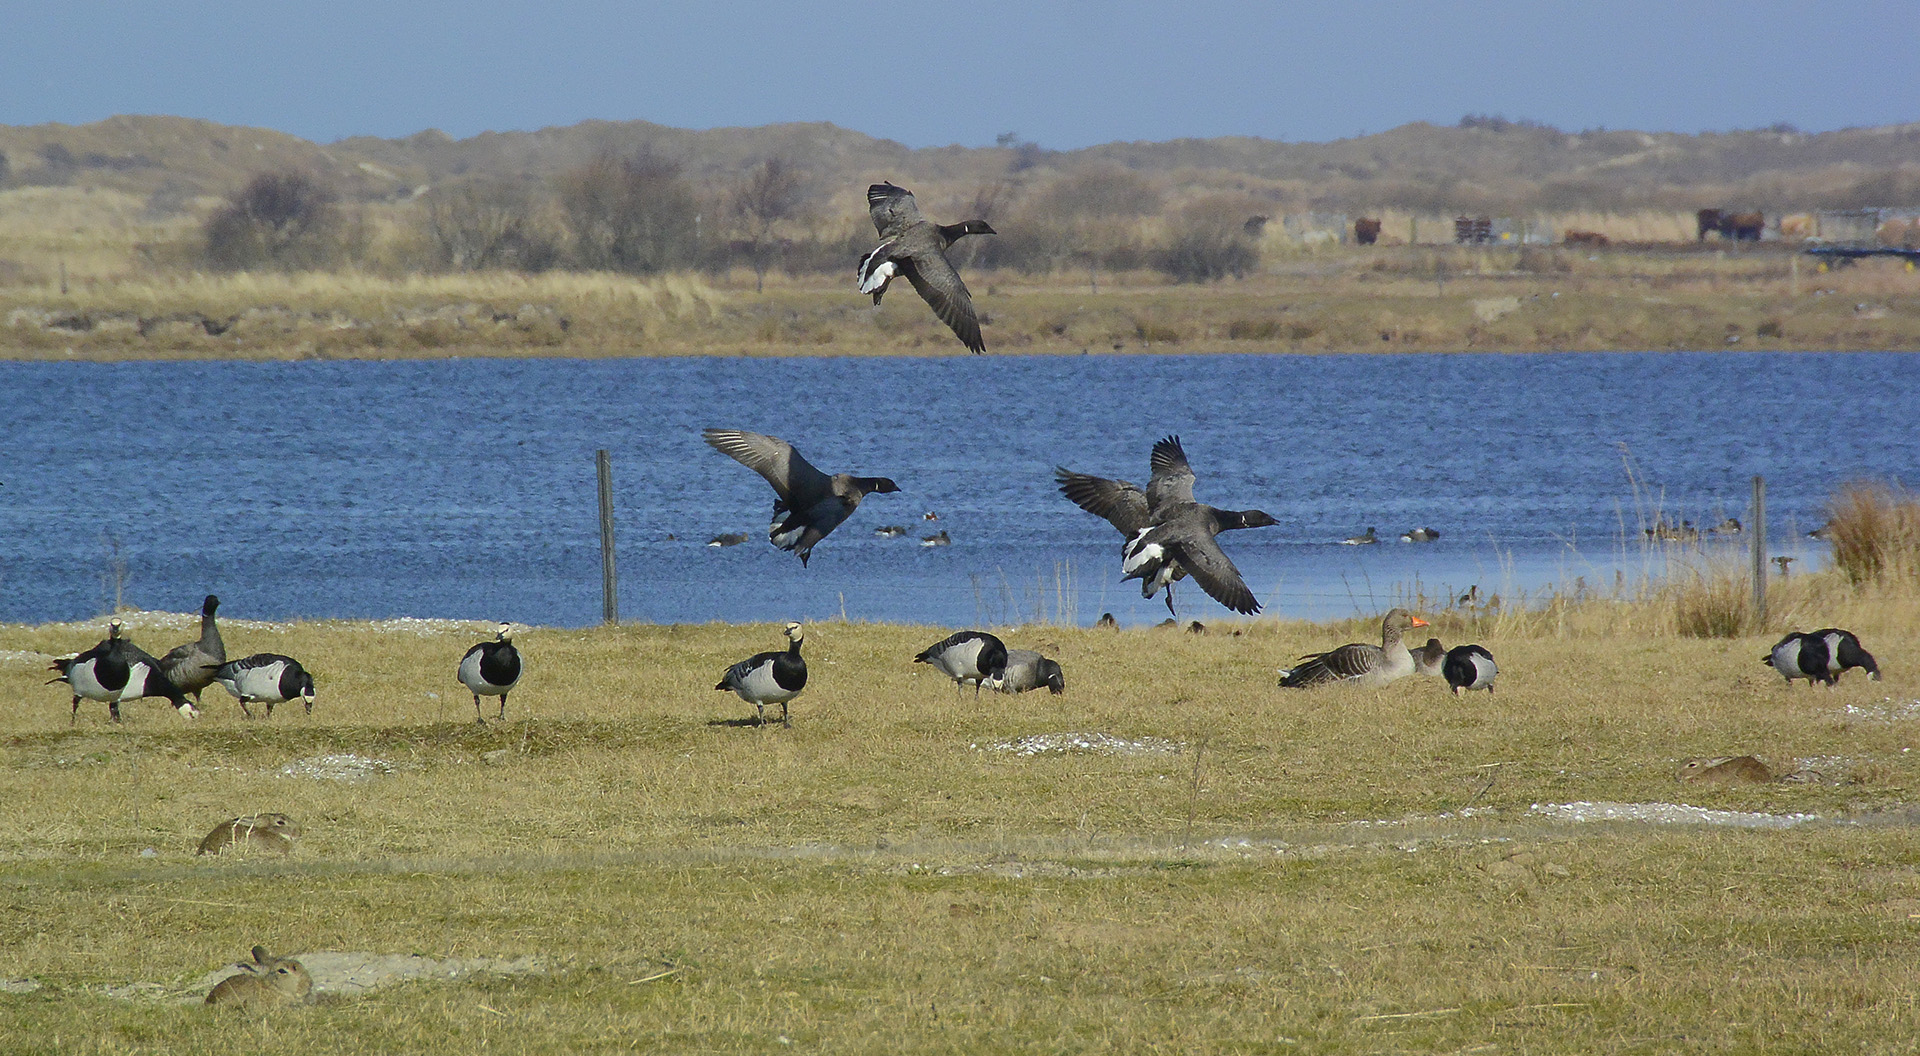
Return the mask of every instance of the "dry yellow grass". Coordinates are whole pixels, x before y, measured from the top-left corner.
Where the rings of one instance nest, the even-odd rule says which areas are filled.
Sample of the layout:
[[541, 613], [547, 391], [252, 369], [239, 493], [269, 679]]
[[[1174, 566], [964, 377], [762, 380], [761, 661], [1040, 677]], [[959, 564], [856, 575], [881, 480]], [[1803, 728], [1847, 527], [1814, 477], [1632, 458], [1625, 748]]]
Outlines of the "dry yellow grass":
[[[975, 698], [909, 658], [944, 629], [824, 622], [806, 636], [812, 679], [788, 729], [735, 726], [752, 708], [710, 688], [725, 663], [778, 642], [773, 625], [531, 629], [517, 637], [530, 665], [504, 723], [477, 727], [453, 665], [487, 627], [409, 630], [365, 624], [227, 625], [228, 649], [300, 656], [320, 680], [317, 710], [247, 723], [217, 688], [197, 724], [143, 703], [117, 728], [92, 704], [73, 727], [38, 655], [91, 645], [99, 626], [0, 627], [0, 890], [11, 908], [0, 977], [38, 979], [41, 991], [0, 999], [23, 1039], [60, 1038], [59, 1051], [623, 1051], [638, 1047], [727, 1052], [809, 1047], [831, 1051], [1446, 1051], [1490, 1045], [1543, 1052], [1681, 1048], [1723, 1038], [1733, 1050], [1883, 1051], [1914, 1022], [1907, 981], [1920, 943], [1912, 808], [1915, 677], [1897, 651], [1920, 627], [1920, 603], [1898, 592], [1854, 594], [1831, 577], [1803, 576], [1779, 596], [1783, 611], [1852, 626], [1880, 656], [1888, 681], [1792, 691], [1758, 661], [1778, 627], [1729, 640], [1675, 636], [1652, 603], [1582, 602], [1555, 619], [1452, 615], [1434, 622], [1445, 641], [1481, 640], [1501, 659], [1499, 692], [1455, 699], [1438, 680], [1408, 680], [1380, 690], [1278, 691], [1272, 671], [1300, 652], [1377, 634], [1377, 624], [1216, 623], [1211, 634], [1034, 627], [1001, 632], [1062, 660], [1068, 694]], [[106, 998], [98, 988], [143, 980], [181, 985], [258, 943], [281, 949], [541, 956], [547, 975], [388, 989], [250, 1023], [170, 1004]], [[1865, 821], [1774, 830], [1555, 822], [1534, 804], [1659, 803]], [[193, 859], [191, 849], [213, 822], [262, 809], [290, 813], [307, 833], [286, 863]], [[1687, 756], [1748, 754], [1821, 772], [1811, 783], [1681, 790], [1672, 771]], [[1021, 754], [995, 746], [1072, 731], [1179, 750]], [[352, 753], [393, 767], [360, 783], [277, 775], [301, 759]], [[132, 625], [149, 650], [192, 636], [183, 615]]]

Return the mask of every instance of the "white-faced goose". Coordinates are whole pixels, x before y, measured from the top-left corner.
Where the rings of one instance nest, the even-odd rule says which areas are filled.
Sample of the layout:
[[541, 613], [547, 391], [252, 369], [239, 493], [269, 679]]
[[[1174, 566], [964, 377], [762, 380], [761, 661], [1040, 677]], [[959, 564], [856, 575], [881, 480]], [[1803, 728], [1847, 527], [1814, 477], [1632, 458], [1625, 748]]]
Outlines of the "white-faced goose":
[[975, 685], [977, 695], [983, 682], [1001, 675], [1008, 661], [1008, 650], [1002, 641], [991, 633], [970, 630], [955, 633], [915, 655], [915, 663], [927, 663], [953, 679], [957, 693], [963, 683], [970, 681]]
[[715, 690], [731, 690], [756, 707], [760, 726], [765, 727], [765, 706], [773, 702], [782, 705], [782, 726], [791, 726], [787, 703], [801, 692], [807, 681], [807, 666], [801, 655], [803, 628], [798, 622], [788, 622], [784, 632], [790, 643], [786, 650], [763, 652], [731, 665], [716, 686]]
[[1342, 540], [1343, 545], [1370, 545], [1377, 544], [1378, 540], [1375, 528], [1370, 526], [1364, 535], [1358, 536], [1352, 536]]
[[1154, 444], [1150, 458], [1151, 477], [1146, 491], [1127, 481], [1097, 477], [1055, 467], [1061, 492], [1083, 509], [1106, 519], [1123, 535], [1123, 579], [1140, 579], [1143, 597], [1150, 598], [1164, 586], [1169, 613], [1175, 614], [1172, 585], [1190, 574], [1207, 593], [1229, 609], [1244, 614], [1257, 614], [1261, 607], [1215, 538], [1223, 531], [1276, 525], [1277, 521], [1261, 510], [1225, 511], [1193, 500], [1194, 474], [1177, 436], [1169, 436]]
[[220, 666], [226, 661], [226, 653], [215, 619], [219, 598], [209, 594], [203, 601], [200, 636], [198, 640], [178, 646], [163, 655], [160, 660], [162, 672], [180, 691], [193, 694], [197, 706], [205, 688], [212, 684]]
[[1440, 536], [1439, 531], [1428, 527], [1416, 527], [1401, 534], [1400, 541], [1407, 543], [1435, 542]]
[[1021, 649], [1008, 649], [1002, 672], [997, 676], [989, 675], [984, 683], [986, 688], [1009, 694], [1023, 693], [1046, 685], [1055, 696], [1064, 692], [1064, 676], [1058, 663], [1033, 650]]
[[196, 718], [198, 712], [181, 691], [165, 678], [159, 661], [122, 636], [123, 624], [117, 619], [110, 622], [109, 637], [82, 653], [55, 659], [50, 666], [58, 675], [46, 684], [65, 682], [72, 690], [72, 711], [70, 723], [76, 723], [79, 704], [83, 698], [108, 703], [111, 722], [121, 722], [119, 703], [146, 697], [165, 697], [184, 718]]
[[946, 250], [962, 236], [997, 234], [984, 220], [969, 220], [955, 225], [936, 225], [922, 217], [911, 192], [887, 182], [871, 185], [867, 193], [871, 216], [882, 242], [859, 261], [858, 272], [860, 292], [870, 294], [877, 306], [892, 278], [903, 275], [937, 315], [973, 353], [985, 351], [980, 326], [966, 286], [947, 257]]
[[1421, 676], [1431, 677], [1441, 675], [1443, 663], [1448, 651], [1437, 638], [1430, 638], [1423, 648], [1410, 650], [1414, 663], [1414, 673]]
[[842, 473], [829, 476], [812, 466], [792, 445], [775, 437], [744, 431], [707, 428], [702, 434], [707, 444], [759, 473], [777, 492], [768, 537], [775, 547], [796, 553], [805, 567], [813, 547], [852, 514], [866, 494], [898, 492], [893, 480], [881, 477], [857, 477]]
[[1498, 670], [1490, 651], [1477, 644], [1469, 644], [1455, 647], [1447, 652], [1441, 671], [1455, 696], [1469, 690], [1484, 689], [1492, 695]]
[[216, 676], [216, 681], [238, 700], [245, 716], [252, 719], [250, 703], [266, 703], [269, 719], [275, 705], [298, 699], [303, 702], [306, 713], [310, 714], [314, 703], [315, 694], [313, 677], [295, 660], [281, 654], [261, 653], [223, 664]]
[[477, 643], [464, 654], [457, 670], [457, 678], [473, 693], [477, 723], [484, 724], [480, 701], [481, 696], [499, 696], [500, 702], [498, 718], [504, 722], [509, 692], [517, 685], [523, 669], [520, 653], [512, 643], [513, 631], [511, 624], [501, 623], [494, 640]]
[[1351, 643], [1326, 652], [1302, 656], [1294, 667], [1285, 671], [1280, 685], [1289, 688], [1304, 688], [1337, 682], [1351, 682], [1365, 686], [1381, 686], [1414, 673], [1413, 657], [1403, 641], [1403, 635], [1409, 628], [1428, 625], [1402, 608], [1394, 608], [1382, 620], [1382, 643], [1378, 646], [1366, 643]]
[[1860, 668], [1867, 671], [1871, 680], [1880, 681], [1881, 674], [1873, 657], [1862, 648], [1856, 636], [1849, 632], [1834, 627], [1813, 631], [1789, 633], [1762, 658], [1763, 663], [1774, 668], [1789, 684], [1798, 677], [1807, 679], [1810, 686], [1817, 680], [1832, 688], [1847, 669]]

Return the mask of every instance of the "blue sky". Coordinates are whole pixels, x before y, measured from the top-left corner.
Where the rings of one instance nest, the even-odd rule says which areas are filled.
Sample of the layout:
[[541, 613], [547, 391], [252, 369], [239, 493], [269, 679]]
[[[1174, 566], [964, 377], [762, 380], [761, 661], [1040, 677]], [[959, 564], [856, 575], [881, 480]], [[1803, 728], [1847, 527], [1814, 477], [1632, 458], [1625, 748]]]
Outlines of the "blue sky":
[[1149, 3], [924, 2], [581, 2], [513, 0], [165, 2], [12, 0], [0, 25], [0, 124], [82, 123], [121, 113], [171, 114], [273, 128], [323, 142], [358, 134], [402, 136], [431, 127], [459, 136], [604, 119], [641, 119], [688, 128], [821, 120], [917, 146], [988, 144], [1005, 131], [1056, 149], [1106, 142], [1234, 135], [1323, 142], [1421, 119], [1449, 125], [1468, 112], [1527, 117], [1570, 129], [1599, 127], [1694, 132], [1791, 123], [1809, 131], [1920, 120], [1920, 4], [1910, 0], [1712, 3], [1660, 0], [1295, 4], [1219, 0]]

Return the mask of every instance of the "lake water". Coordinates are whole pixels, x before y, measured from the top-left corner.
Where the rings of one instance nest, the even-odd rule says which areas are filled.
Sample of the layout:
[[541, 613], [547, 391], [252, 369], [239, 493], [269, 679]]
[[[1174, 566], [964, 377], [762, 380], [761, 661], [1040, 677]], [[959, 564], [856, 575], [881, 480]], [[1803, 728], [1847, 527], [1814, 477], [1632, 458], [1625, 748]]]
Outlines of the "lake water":
[[[1751, 476], [1766, 476], [1773, 549], [1817, 568], [1825, 551], [1806, 538], [1838, 482], [1859, 475], [1912, 482], [1920, 465], [1920, 357], [1900, 354], [1716, 353], [1638, 354], [457, 360], [422, 362], [0, 364], [12, 404], [0, 433], [0, 620], [31, 622], [93, 618], [110, 607], [116, 546], [128, 605], [189, 612], [211, 591], [233, 619], [453, 617], [580, 627], [600, 621], [601, 595], [594, 450], [612, 452], [622, 618], [662, 622], [851, 618], [959, 626], [1056, 618], [1086, 623], [1111, 610], [1125, 623], [1158, 622], [1167, 610], [1119, 581], [1119, 534], [1057, 493], [1054, 465], [1145, 483], [1152, 442], [1179, 433], [1198, 475], [1197, 498], [1225, 508], [1264, 508], [1280, 526], [1225, 535], [1223, 543], [1271, 615], [1321, 618], [1382, 610], [1419, 583], [1431, 594], [1611, 584], [1648, 570], [1639, 528], [1657, 511], [1703, 524], [1748, 515]], [[701, 442], [703, 426], [739, 427], [786, 437], [822, 470], [894, 477], [901, 493], [873, 496], [802, 565], [764, 540], [772, 492], [759, 477]], [[1228, 615], [1188, 581], [1178, 588], [1181, 618]], [[1403, 545], [1398, 534], [1420, 524], [1440, 530], [1438, 543]], [[1369, 548], [1337, 545], [1371, 525], [1386, 541]], [[745, 546], [707, 547], [711, 536], [749, 532]], [[919, 537], [943, 528], [953, 545], [923, 548]], [[908, 526], [906, 538], [876, 538], [874, 527]]]

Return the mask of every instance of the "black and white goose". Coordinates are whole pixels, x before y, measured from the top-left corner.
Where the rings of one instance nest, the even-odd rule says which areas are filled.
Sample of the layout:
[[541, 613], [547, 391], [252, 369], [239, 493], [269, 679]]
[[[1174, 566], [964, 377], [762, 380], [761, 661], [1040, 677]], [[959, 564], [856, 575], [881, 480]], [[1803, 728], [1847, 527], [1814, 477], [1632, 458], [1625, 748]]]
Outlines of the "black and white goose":
[[193, 694], [197, 706], [205, 688], [212, 684], [220, 666], [226, 662], [226, 653], [214, 616], [220, 601], [216, 595], [207, 595], [203, 601], [200, 637], [195, 641], [175, 647], [160, 658], [162, 672], [180, 691]]
[[260, 653], [223, 664], [216, 675], [216, 681], [239, 701], [244, 716], [253, 718], [249, 705], [253, 703], [266, 703], [268, 719], [276, 705], [298, 699], [302, 701], [306, 713], [310, 714], [314, 703], [315, 694], [313, 677], [296, 660], [280, 654]]
[[1421, 676], [1432, 677], [1441, 675], [1443, 663], [1448, 652], [1438, 638], [1430, 638], [1424, 647], [1410, 650], [1414, 665], [1414, 673]]
[[499, 696], [500, 702], [498, 718], [504, 722], [508, 696], [522, 675], [522, 660], [519, 652], [512, 642], [513, 628], [510, 623], [501, 623], [494, 640], [475, 644], [463, 656], [457, 670], [457, 678], [473, 693], [477, 723], [484, 724], [480, 701], [481, 696]]
[[1847, 669], [1860, 668], [1867, 671], [1871, 680], [1880, 681], [1881, 674], [1873, 657], [1862, 648], [1856, 636], [1850, 632], [1835, 627], [1813, 631], [1789, 633], [1762, 658], [1762, 663], [1774, 668], [1789, 684], [1798, 677], [1807, 679], [1810, 686], [1817, 680], [1832, 688]]
[[922, 217], [911, 192], [887, 182], [871, 185], [867, 192], [870, 214], [882, 242], [862, 257], [857, 270], [860, 292], [871, 295], [877, 306], [892, 279], [903, 275], [943, 322], [947, 324], [966, 347], [977, 354], [985, 351], [980, 325], [967, 288], [945, 253], [962, 236], [998, 233], [983, 220], [968, 220], [954, 225], [936, 225]]
[[788, 622], [784, 632], [790, 643], [786, 650], [763, 652], [731, 665], [716, 686], [715, 690], [731, 690], [756, 707], [760, 726], [766, 725], [765, 707], [773, 702], [782, 705], [782, 726], [791, 726], [787, 704], [804, 689], [808, 676], [806, 663], [802, 656], [803, 626], [796, 622]]
[[1001, 676], [1008, 661], [1008, 650], [1000, 639], [987, 632], [968, 630], [955, 633], [920, 652], [913, 660], [917, 663], [927, 663], [954, 680], [957, 694], [963, 683], [970, 681], [974, 684], [977, 696], [983, 681]]
[[1151, 477], [1146, 491], [1127, 481], [1097, 477], [1055, 467], [1059, 490], [1083, 509], [1106, 519], [1123, 535], [1123, 579], [1141, 579], [1143, 597], [1150, 598], [1164, 586], [1170, 615], [1175, 615], [1172, 585], [1189, 574], [1211, 596], [1231, 610], [1245, 614], [1259, 613], [1261, 607], [1215, 538], [1223, 531], [1276, 525], [1277, 521], [1266, 512], [1221, 510], [1193, 500], [1194, 475], [1177, 435], [1156, 442], [1150, 456]]
[[121, 722], [119, 703], [146, 697], [165, 697], [184, 718], [196, 718], [199, 712], [164, 675], [159, 661], [123, 637], [123, 622], [114, 619], [109, 625], [109, 637], [82, 653], [56, 658], [50, 666], [58, 675], [46, 684], [65, 682], [72, 690], [72, 711], [70, 723], [77, 723], [77, 713], [82, 698], [108, 703], [111, 722]]
[[1364, 686], [1381, 686], [1415, 673], [1414, 657], [1403, 642], [1403, 635], [1409, 628], [1428, 625], [1402, 608], [1394, 608], [1382, 620], [1382, 643], [1377, 646], [1367, 643], [1351, 643], [1326, 652], [1305, 655], [1290, 669], [1284, 671], [1280, 686], [1290, 688], [1305, 688], [1337, 682], [1350, 682]]
[[1456, 697], [1466, 691], [1484, 689], [1492, 695], [1498, 670], [1491, 652], [1477, 644], [1455, 646], [1448, 651], [1442, 665], [1442, 673]]
[[1013, 694], [1026, 692], [1045, 686], [1055, 695], [1064, 693], [1064, 677], [1059, 664], [1035, 651], [1024, 649], [1009, 649], [1002, 671], [998, 676], [990, 675], [983, 681], [986, 688], [1002, 693]]
[[775, 547], [795, 553], [806, 566], [812, 548], [854, 512], [866, 494], [899, 492], [893, 480], [882, 477], [857, 477], [842, 473], [829, 476], [812, 466], [793, 446], [780, 438], [745, 431], [708, 428], [701, 435], [710, 446], [754, 470], [767, 480], [776, 493], [768, 536]]

